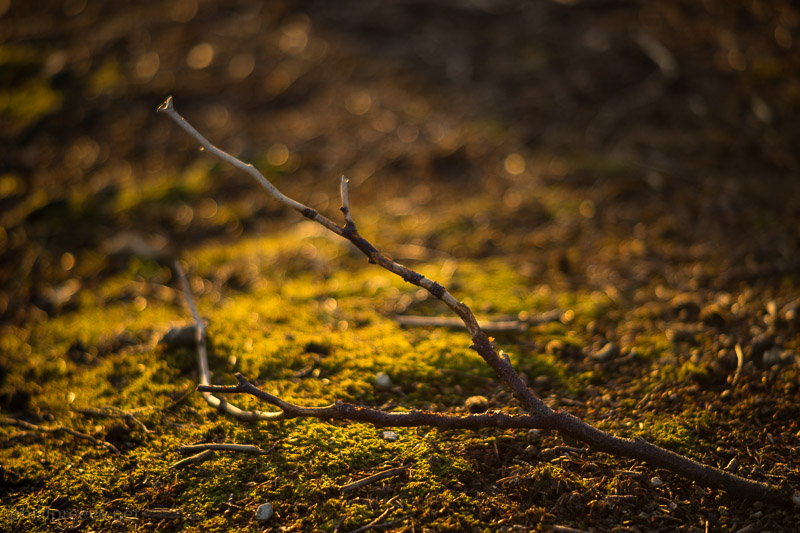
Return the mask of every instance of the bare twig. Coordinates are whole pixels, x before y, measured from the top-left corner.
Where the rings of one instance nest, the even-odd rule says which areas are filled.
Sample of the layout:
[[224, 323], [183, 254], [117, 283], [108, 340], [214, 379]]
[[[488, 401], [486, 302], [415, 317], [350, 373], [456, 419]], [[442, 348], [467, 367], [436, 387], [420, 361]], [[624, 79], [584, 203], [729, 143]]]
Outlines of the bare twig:
[[147, 509], [142, 511], [142, 517], [146, 518], [163, 519], [182, 519], [182, 514], [180, 509], [159, 508], [152, 509]]
[[285, 419], [309, 417], [327, 420], [352, 420], [370, 423], [379, 427], [401, 427], [432, 426], [449, 429], [477, 429], [489, 427], [508, 428], [551, 428], [550, 418], [533, 415], [512, 415], [501, 412], [492, 412], [468, 415], [448, 415], [434, 412], [414, 410], [406, 412], [387, 412], [355, 405], [339, 401], [325, 407], [310, 407], [293, 404], [279, 398], [253, 385], [241, 374], [237, 373], [238, 386], [200, 385], [197, 390], [203, 392], [227, 394], [234, 393], [245, 393], [278, 407], [282, 410]]
[[351, 531], [348, 533], [362, 533], [374, 529], [382, 529], [391, 527], [405, 520], [406, 517], [383, 524], [380, 522], [399, 507], [393, 505], [376, 518], [367, 524]]
[[550, 531], [558, 533], [587, 533], [586, 531], [565, 526], [557, 525], [552, 525]]
[[341, 176], [341, 185], [340, 192], [342, 201], [342, 205], [340, 208], [343, 214], [345, 219], [346, 225], [348, 224], [354, 227], [355, 225], [352, 217], [352, 213], [350, 208], [349, 193], [349, 180], [345, 176]]
[[[0, 425], [6, 425], [15, 426], [34, 433], [47, 434], [52, 434], [62, 432], [73, 436], [79, 439], [86, 440], [97, 446], [101, 446], [118, 455], [121, 453], [114, 445], [108, 442], [99, 440], [87, 434], [83, 433], [62, 425], [52, 426], [41, 426], [17, 419], [11, 418], [0, 418]], [[22, 433], [17, 436], [29, 436], [25, 433]]]
[[171, 469], [179, 469], [193, 464], [197, 465], [202, 463], [212, 458], [214, 454], [214, 451], [210, 449], [207, 449], [197, 454], [176, 462], [171, 465]]
[[[175, 261], [174, 268], [181, 282], [185, 298], [194, 319], [199, 372], [201, 385], [209, 385], [211, 379], [207, 356], [207, 348], [206, 341], [207, 335], [204, 323], [200, 316], [193, 299], [190, 287], [179, 261]], [[248, 411], [243, 410], [212, 394], [204, 392], [203, 396], [208, 404], [236, 418], [244, 421], [267, 420], [278, 420], [282, 419], [282, 413], [274, 412], [264, 412], [256, 410]]]
[[263, 455], [267, 453], [266, 451], [254, 445], [250, 445], [227, 443], [203, 443], [205, 444], [188, 445], [179, 447], [180, 452], [184, 454], [192, 454], [206, 450], [227, 451], [257, 455]]
[[348, 492], [359, 488], [388, 478], [400, 476], [406, 473], [406, 467], [398, 467], [383, 471], [340, 487], [342, 492]]
[[[625, 439], [608, 434], [561, 410], [553, 411], [528, 387], [506, 358], [500, 355], [468, 307], [454, 298], [443, 286], [385, 256], [359, 234], [350, 214], [349, 196], [346, 180], [342, 180], [343, 209], [346, 224], [340, 226], [312, 209], [283, 195], [252, 165], [244, 163], [215, 147], [175, 111], [170, 97], [158, 108], [214, 155], [253, 176], [273, 198], [348, 240], [370, 260], [412, 284], [421, 287], [444, 302], [462, 321], [472, 338], [473, 348], [495, 372], [529, 413], [515, 417], [500, 413], [488, 413], [480, 416], [484, 427], [533, 427], [558, 430], [562, 435], [588, 444], [594, 450], [644, 461], [653, 466], [663, 468], [708, 487], [719, 488], [741, 497], [785, 505], [800, 505], [800, 493], [745, 479], [713, 467], [707, 466], [639, 439]], [[369, 422], [379, 425], [430, 425], [438, 427], [471, 427], [478, 420], [470, 416], [456, 417], [424, 412], [388, 413], [357, 407], [339, 402], [327, 407], [304, 407], [293, 405], [257, 388], [238, 375], [239, 385], [231, 387], [215, 387], [208, 384], [206, 363], [204, 382], [197, 388], [210, 396], [212, 392], [227, 393], [246, 392], [280, 408], [281, 413], [269, 413], [268, 420], [303, 416], [327, 419], [345, 419]], [[199, 341], [204, 341], [204, 331], [196, 309], [192, 309], [198, 328]]]
[[193, 391], [193, 387], [189, 386], [184, 389], [174, 401], [167, 406], [162, 409], [162, 411], [171, 411], [186, 400]]
[[92, 407], [86, 408], [80, 408], [72, 409], [76, 412], [89, 416], [115, 418], [122, 418], [129, 421], [137, 426], [146, 434], [150, 434], [151, 432], [144, 423], [134, 416], [138, 413], [156, 409], [155, 407], [148, 407], [140, 408], [130, 411], [126, 411], [110, 406], [97, 408]]

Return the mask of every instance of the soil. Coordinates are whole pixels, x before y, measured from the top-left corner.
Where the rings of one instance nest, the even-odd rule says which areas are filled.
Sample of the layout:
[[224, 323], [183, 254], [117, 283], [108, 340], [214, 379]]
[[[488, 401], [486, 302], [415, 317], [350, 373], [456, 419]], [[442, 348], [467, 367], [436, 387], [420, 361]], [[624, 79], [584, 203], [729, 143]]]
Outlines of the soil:
[[[316, 453], [336, 460], [335, 440], [356, 435], [360, 426], [290, 425], [270, 430], [236, 427], [192, 395], [184, 408], [141, 417], [157, 434], [150, 437], [128, 419], [86, 419], [65, 408], [65, 393], [105, 380], [84, 407], [168, 405], [196, 378], [191, 350], [157, 348], [155, 341], [186, 314], [167, 265], [174, 256], [185, 260], [211, 325], [219, 382], [244, 365], [262, 382], [279, 377], [283, 392], [312, 405], [331, 400], [335, 390], [347, 401], [457, 411], [469, 396], [483, 395], [490, 408], [516, 408], [513, 400], [468, 351], [468, 338], [441, 328], [401, 330], [391, 314], [444, 314], [444, 309], [407, 286], [385, 278], [256, 190], [249, 178], [197, 151], [195, 143], [154, 109], [170, 94], [178, 111], [218, 146], [254, 164], [285, 193], [336, 219], [339, 175], [350, 177], [353, 208], [362, 233], [389, 254], [436, 277], [482, 316], [559, 311], [561, 320], [495, 336], [543, 399], [615, 434], [640, 437], [750, 478], [800, 489], [800, 56], [800, 12], [788, 1], [439, 0], [379, 2], [173, 0], [118, 2], [0, 0], [0, 407], [3, 417], [74, 426], [126, 450], [114, 460], [69, 438], [31, 440], [4, 425], [1, 476], [5, 527], [75, 527], [76, 521], [22, 519], [14, 508], [113, 509], [118, 497], [130, 505], [192, 509], [193, 519], [114, 519], [119, 529], [354, 529], [379, 516], [395, 493], [403, 497], [386, 520], [397, 530], [471, 530], [794, 531], [799, 512], [733, 498], [641, 464], [583, 450], [540, 432], [399, 432], [409, 445], [400, 455], [415, 473], [335, 498], [326, 486], [399, 465], [381, 443], [365, 444], [360, 466], [332, 467], [314, 482], [283, 483], [266, 475], [304, 476]], [[245, 491], [168, 470], [177, 445], [190, 439], [261, 438], [272, 430], [286, 455], [257, 464], [230, 459], [231, 483], [252, 482]], [[244, 354], [243, 325], [256, 312], [285, 320], [272, 326], [250, 323], [268, 341], [263, 362]], [[378, 391], [355, 371], [381, 372], [381, 364], [396, 364], [395, 389]], [[363, 326], [364, 362], [345, 360], [344, 328]], [[379, 358], [407, 344], [425, 355], [418, 368]], [[296, 368], [282, 369], [272, 347], [297, 347]], [[84, 461], [87, 469], [129, 485], [82, 479], [70, 469]], [[267, 497], [278, 513], [263, 525], [251, 518]], [[331, 389], [307, 383], [317, 369], [330, 378]], [[354, 377], [345, 380], [331, 362], [341, 355]], [[154, 461], [152, 483], [133, 459]], [[106, 488], [75, 496], [77, 482]], [[134, 377], [153, 370], [152, 391]], [[270, 286], [284, 303], [264, 303]], [[111, 528], [84, 518], [79, 528]], [[71, 472], [47, 473], [57, 463]], [[428, 356], [444, 367], [427, 368]]]

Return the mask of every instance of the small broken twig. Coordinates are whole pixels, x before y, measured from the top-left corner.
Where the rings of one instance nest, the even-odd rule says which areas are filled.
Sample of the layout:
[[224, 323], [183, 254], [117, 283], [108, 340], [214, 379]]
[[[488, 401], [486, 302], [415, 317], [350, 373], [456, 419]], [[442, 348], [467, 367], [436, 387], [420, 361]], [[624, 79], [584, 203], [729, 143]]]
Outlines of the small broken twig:
[[389, 522], [381, 524], [381, 521], [398, 508], [397, 506], [392, 506], [386, 510], [376, 518], [367, 524], [356, 529], [352, 530], [347, 533], [362, 533], [374, 529], [383, 529], [395, 526], [405, 520], [408, 517], [405, 517]]
[[343, 492], [348, 492], [359, 488], [388, 478], [400, 476], [406, 474], [406, 467], [397, 467], [377, 473], [367, 477], [345, 485], [339, 489]]
[[223, 451], [229, 451], [257, 455], [263, 455], [268, 452], [256, 446], [251, 445], [228, 443], [205, 443], [203, 444], [190, 445], [180, 446], [179, 451], [184, 454], [192, 454], [206, 450]]
[[[117, 455], [121, 453], [114, 445], [108, 442], [99, 440], [89, 435], [62, 425], [52, 426], [40, 426], [22, 420], [11, 418], [0, 418], [0, 425], [6, 425], [15, 426], [36, 434], [53, 434], [61, 432], [66, 433], [79, 439], [86, 440], [97, 446], [102, 446]], [[23, 433], [19, 436], [29, 436]]]
[[180, 469], [193, 464], [198, 465], [212, 458], [214, 454], [214, 451], [210, 449], [206, 449], [206, 450], [199, 453], [176, 462], [171, 465], [171, 469]]
[[[190, 287], [179, 261], [175, 261], [174, 268], [181, 282], [186, 300], [195, 322], [195, 336], [201, 385], [209, 385], [211, 379], [207, 356], [207, 347], [206, 343], [207, 333], [204, 323], [200, 316], [193, 299]], [[280, 413], [264, 412], [256, 410], [250, 411], [243, 410], [212, 394], [204, 392], [203, 396], [208, 404], [243, 421], [266, 420], [278, 420], [282, 418]]]
[[168, 519], [172, 520], [177, 519], [182, 519], [183, 517], [180, 509], [158, 508], [148, 509], [142, 511], [142, 517], [146, 518], [161, 519]]
[[115, 418], [122, 418], [129, 421], [138, 427], [146, 434], [152, 433], [143, 422], [136, 418], [135, 413], [144, 412], [157, 409], [154, 407], [145, 407], [136, 409], [132, 411], [126, 411], [109, 406], [98, 408], [91, 407], [85, 408], [75, 408], [73, 411], [89, 416]]

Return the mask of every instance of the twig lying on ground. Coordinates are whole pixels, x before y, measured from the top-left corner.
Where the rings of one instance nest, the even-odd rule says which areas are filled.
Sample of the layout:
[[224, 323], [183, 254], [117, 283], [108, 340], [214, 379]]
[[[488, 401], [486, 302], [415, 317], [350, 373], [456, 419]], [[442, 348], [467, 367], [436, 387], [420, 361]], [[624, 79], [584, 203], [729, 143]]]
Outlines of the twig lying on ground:
[[212, 458], [214, 454], [214, 451], [210, 449], [206, 449], [206, 450], [176, 462], [171, 465], [171, 469], [178, 469], [183, 468], [192, 464], [198, 465]]
[[146, 434], [150, 434], [151, 432], [144, 423], [137, 419], [135, 415], [141, 412], [145, 412], [149, 410], [155, 410], [155, 407], [146, 407], [135, 409], [131, 411], [126, 411], [113, 407], [109, 406], [107, 407], [95, 408], [91, 407], [87, 408], [75, 408], [74, 411], [85, 415], [98, 417], [121, 418], [128, 420], [137, 426]]
[[179, 447], [180, 452], [184, 454], [192, 454], [206, 450], [225, 451], [229, 451], [257, 455], [263, 455], [267, 453], [265, 450], [253, 445], [226, 443], [203, 443], [205, 444], [188, 445]]
[[381, 521], [398, 508], [397, 506], [392, 506], [386, 510], [376, 518], [367, 524], [356, 529], [352, 530], [347, 533], [362, 533], [374, 529], [383, 529], [391, 527], [400, 523], [407, 518], [406, 517], [389, 522], [381, 524]]
[[180, 519], [184, 518], [180, 510], [181, 509], [157, 508], [152, 509], [147, 509], [142, 511], [142, 518], [167, 519], [171, 520]]
[[[181, 282], [186, 300], [195, 322], [195, 332], [198, 357], [198, 363], [201, 385], [209, 385], [211, 377], [208, 362], [206, 341], [207, 335], [205, 325], [200, 316], [193, 299], [189, 285], [179, 261], [175, 261], [174, 268]], [[212, 394], [204, 392], [203, 396], [208, 404], [236, 418], [244, 421], [267, 420], [273, 420], [280, 419], [280, 413], [263, 412], [257, 410], [245, 411]]]
[[[800, 493], [745, 479], [713, 467], [707, 466], [639, 439], [620, 438], [604, 432], [561, 410], [552, 410], [529, 388], [507, 358], [500, 355], [468, 307], [454, 297], [441, 285], [385, 256], [359, 234], [351, 213], [347, 180], [342, 176], [341, 184], [342, 212], [346, 223], [341, 226], [312, 209], [286, 196], [278, 190], [254, 167], [224, 152], [212, 144], [174, 110], [171, 96], [158, 108], [196, 140], [210, 153], [251, 175], [275, 199], [351, 242], [373, 263], [377, 264], [412, 284], [423, 288], [446, 304], [462, 321], [472, 338], [474, 349], [510, 389], [529, 414], [516, 417], [499, 413], [486, 413], [483, 427], [533, 427], [558, 430], [562, 435], [586, 443], [594, 450], [644, 461], [655, 467], [663, 468], [708, 487], [720, 488], [736, 496], [785, 505], [800, 505]], [[276, 420], [300, 416], [316, 417], [324, 419], [341, 418], [370, 422], [379, 425], [429, 425], [437, 427], [471, 427], [476, 419], [470, 416], [457, 416], [423, 412], [397, 413], [383, 413], [338, 402], [330, 406], [321, 408], [296, 406], [256, 388], [238, 374], [239, 385], [232, 387], [209, 386], [207, 361], [200, 390], [208, 397], [213, 393], [248, 393], [280, 408], [282, 412], [270, 414], [269, 419]], [[198, 327], [199, 340], [204, 339], [205, 333], [196, 310], [191, 304]], [[188, 286], [184, 281], [187, 300], [191, 299]], [[488, 422], [501, 420], [503, 424]]]
[[348, 492], [359, 488], [388, 478], [400, 476], [406, 473], [406, 467], [397, 467], [377, 473], [375, 474], [340, 487], [342, 492]]
[[62, 425], [52, 426], [41, 426], [17, 419], [11, 418], [0, 418], [0, 425], [6, 425], [15, 426], [28, 431], [30, 434], [23, 432], [20, 436], [26, 437], [32, 434], [53, 434], [61, 432], [66, 433], [80, 439], [86, 440], [97, 446], [101, 446], [118, 455], [121, 453], [114, 445], [108, 442], [99, 440], [87, 434], [75, 430]]

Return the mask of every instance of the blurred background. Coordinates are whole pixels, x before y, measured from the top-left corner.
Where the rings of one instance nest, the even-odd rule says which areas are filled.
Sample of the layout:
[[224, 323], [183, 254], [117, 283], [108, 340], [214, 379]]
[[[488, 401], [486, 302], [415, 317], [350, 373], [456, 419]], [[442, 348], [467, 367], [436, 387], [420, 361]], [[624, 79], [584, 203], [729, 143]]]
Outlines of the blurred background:
[[[339, 175], [351, 178], [355, 215], [364, 214], [361, 232], [381, 245], [409, 244], [404, 253], [412, 259], [431, 260], [438, 249], [456, 257], [496, 257], [516, 263], [533, 281], [596, 287], [623, 297], [630, 287], [665, 285], [683, 290], [731, 289], [754, 280], [768, 285], [798, 272], [800, 235], [799, 11], [789, 1], [727, 0], [679, 1], [574, 0], [529, 2], [511, 0], [341, 1], [170, 0], [166, 1], [0, 0], [0, 320], [11, 323], [43, 320], [77, 305], [79, 292], [124, 267], [132, 256], [161, 260], [211, 240], [226, 242], [300, 221], [257, 190], [247, 177], [198, 153], [195, 143], [155, 109], [170, 94], [178, 111], [220, 147], [251, 162], [291, 196], [337, 219]], [[383, 216], [384, 225], [369, 224], [371, 213]]]

